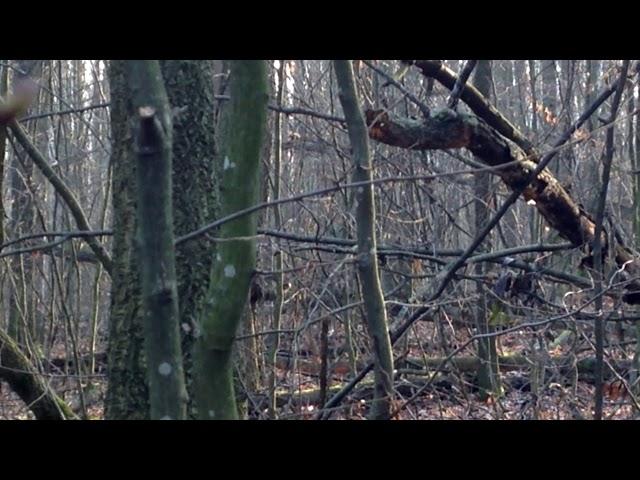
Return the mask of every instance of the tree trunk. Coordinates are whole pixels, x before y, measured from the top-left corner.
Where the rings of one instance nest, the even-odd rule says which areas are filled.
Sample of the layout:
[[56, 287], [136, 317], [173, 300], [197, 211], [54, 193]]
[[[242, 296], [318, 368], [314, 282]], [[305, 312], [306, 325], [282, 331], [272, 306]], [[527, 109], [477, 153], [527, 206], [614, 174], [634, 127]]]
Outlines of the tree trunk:
[[[201, 419], [238, 419], [238, 414], [233, 385], [232, 350], [234, 338], [245, 308], [251, 279], [255, 266], [255, 255], [256, 215], [252, 214], [227, 223], [220, 227], [219, 237], [226, 239], [219, 244], [211, 275], [210, 288], [201, 320], [200, 330], [195, 349], [196, 361], [195, 382], [198, 414]], [[223, 175], [220, 194], [221, 204], [221, 215], [227, 215], [255, 204], [260, 199], [260, 158], [266, 122], [267, 82], [265, 63], [261, 61], [234, 61], [231, 66], [231, 97], [228, 124], [225, 128], [228, 136], [221, 148], [223, 159]]]
[[152, 419], [184, 419], [186, 415], [186, 394], [180, 344], [179, 310], [176, 279], [172, 206], [172, 131], [171, 112], [158, 61], [128, 61], [126, 75], [133, 98], [133, 106], [139, 118], [137, 133], [137, 212], [139, 220], [137, 244], [144, 311], [143, 316], [146, 355], [148, 368], [150, 415]]
[[[478, 382], [481, 398], [485, 399], [489, 396], [500, 396], [502, 392], [501, 386], [495, 337], [489, 337], [478, 340], [478, 355], [480, 360], [478, 372]], [[491, 175], [487, 172], [480, 172], [475, 176], [474, 189], [475, 225], [476, 233], [480, 233], [490, 218], [488, 204], [491, 197]], [[487, 298], [484, 292], [482, 281], [477, 281], [476, 288], [479, 298], [476, 307], [476, 318], [478, 334], [492, 333], [496, 330], [494, 326], [489, 325], [489, 318], [487, 306]], [[487, 60], [479, 60], [476, 70], [473, 83], [480, 93], [489, 99], [491, 83], [491, 63]], [[479, 262], [474, 265], [475, 274], [481, 277], [485, 275], [485, 264]], [[482, 246], [478, 248], [479, 252], [492, 250], [488, 238]]]
[[109, 328], [108, 363], [109, 380], [105, 400], [105, 419], [137, 420], [149, 418], [149, 392], [143, 352], [143, 334], [140, 283], [137, 256], [134, 249], [134, 240], [137, 227], [136, 202], [136, 180], [137, 176], [131, 119], [133, 108], [131, 92], [127, 86], [125, 73], [127, 61], [113, 60], [108, 64], [108, 73], [111, 99], [112, 175], [113, 229], [114, 233], [112, 252], [113, 263]]
[[[173, 112], [173, 222], [176, 237], [189, 233], [218, 217], [218, 176], [216, 172], [215, 114], [216, 106], [214, 95], [215, 66], [213, 61], [203, 60], [161, 60], [160, 65], [166, 89]], [[193, 387], [193, 354], [194, 332], [207, 291], [212, 262], [215, 257], [216, 245], [208, 236], [201, 236], [191, 241], [182, 243], [176, 247], [176, 267], [185, 376], [189, 402], [189, 416], [194, 418], [195, 394]]]
[[[366, 320], [373, 346], [375, 370], [375, 395], [369, 416], [373, 419], [388, 419], [393, 401], [393, 357], [391, 343], [389, 336], [384, 299], [380, 283], [377, 260], [374, 198], [373, 185], [358, 187], [356, 195], [357, 251], [357, 265], [362, 288], [362, 297], [364, 301]], [[372, 163], [369, 151], [367, 127], [358, 103], [351, 60], [334, 61], [339, 96], [345, 116], [352, 149], [355, 168], [353, 182], [366, 182], [372, 180]]]
[[[133, 247], [133, 237], [136, 227], [136, 174], [132, 134], [129, 128], [129, 112], [133, 112], [130, 95], [124, 77], [125, 61], [111, 61], [109, 68], [111, 99], [114, 237], [113, 242], [114, 274], [112, 280], [112, 298], [109, 343], [109, 382], [106, 401], [106, 417], [116, 419], [140, 419], [149, 417], [148, 391], [143, 354], [142, 322], [138, 272]], [[217, 216], [217, 192], [215, 156], [215, 134], [214, 67], [210, 61], [192, 60], [167, 60], [159, 62], [173, 114], [173, 199], [175, 236], [179, 236], [196, 229]], [[214, 244], [206, 235], [181, 244], [176, 248], [176, 271], [181, 314], [180, 325], [186, 382], [190, 398], [189, 413], [193, 416], [192, 362], [191, 353], [196, 323], [207, 288]]]

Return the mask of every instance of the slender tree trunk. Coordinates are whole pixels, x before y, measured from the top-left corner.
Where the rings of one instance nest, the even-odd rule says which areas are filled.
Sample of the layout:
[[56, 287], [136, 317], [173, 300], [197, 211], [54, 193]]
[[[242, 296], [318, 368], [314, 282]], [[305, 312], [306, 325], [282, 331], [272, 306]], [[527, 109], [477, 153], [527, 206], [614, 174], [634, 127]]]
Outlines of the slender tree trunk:
[[[367, 324], [373, 345], [375, 368], [375, 394], [369, 417], [373, 419], [388, 419], [393, 401], [393, 355], [388, 330], [386, 314], [378, 269], [376, 249], [375, 214], [373, 185], [367, 185], [357, 189], [356, 197], [357, 249], [357, 259], [358, 271], [361, 283]], [[355, 166], [353, 182], [372, 181], [372, 165], [369, 150], [367, 127], [358, 103], [351, 60], [334, 61], [339, 96], [345, 115]]]
[[[276, 389], [277, 379], [276, 358], [280, 342], [280, 335], [276, 332], [280, 329], [284, 297], [283, 286], [283, 264], [282, 253], [279, 240], [276, 240], [276, 249], [273, 256], [273, 268], [276, 272], [276, 296], [274, 305], [272, 329], [277, 333], [272, 336], [268, 351], [269, 383], [269, 418], [274, 420], [277, 416], [276, 407]], [[282, 115], [276, 111], [274, 125], [274, 141], [273, 196], [273, 200], [280, 199], [281, 181], [282, 138]], [[276, 100], [278, 106], [282, 108], [285, 85], [286, 65], [286, 60], [280, 60], [278, 72], [278, 84]], [[280, 205], [275, 205], [274, 210], [274, 225], [277, 230], [282, 230], [282, 219]]]
[[[478, 374], [478, 382], [481, 398], [485, 399], [489, 396], [500, 396], [502, 392], [501, 387], [495, 336], [478, 340], [478, 354], [480, 360]], [[491, 197], [491, 178], [489, 172], [480, 172], [476, 174], [474, 187], [475, 225], [476, 233], [480, 233], [490, 217], [488, 205]], [[476, 320], [478, 333], [483, 334], [495, 332], [495, 327], [490, 325], [487, 304], [487, 299], [481, 282], [477, 282], [476, 289], [479, 297], [476, 307]], [[476, 69], [474, 77], [474, 85], [488, 100], [490, 95], [491, 77], [491, 63], [487, 60], [479, 60]], [[481, 277], [485, 275], [485, 264], [479, 262], [475, 264], [475, 274]], [[478, 251], [489, 251], [491, 246], [487, 238], [483, 246], [479, 247]]]
[[[633, 177], [633, 232], [635, 241], [636, 250], [640, 244], [640, 175], [636, 173]], [[634, 166], [634, 170], [640, 170], [640, 122], [637, 116], [635, 118], [635, 154], [633, 158]], [[634, 363], [636, 371], [636, 375], [640, 377], [640, 322], [636, 322], [636, 329], [635, 333], [636, 341], [636, 347], [634, 357]], [[635, 393], [640, 393], [640, 382], [638, 382]], [[640, 90], [636, 85], [636, 91]]]
[[[597, 87], [597, 80], [599, 73], [599, 60], [586, 60], [585, 87], [585, 91], [584, 104], [585, 108], [591, 104], [596, 95]], [[593, 118], [587, 119], [587, 127], [590, 132], [594, 130], [594, 122]]]
[[535, 60], [528, 60], [529, 74], [529, 79], [531, 95], [531, 106], [532, 108], [531, 125], [532, 138], [535, 143], [537, 137], [537, 112], [536, 110], [538, 102], [537, 98], [536, 79], [537, 75], [535, 67]]
[[557, 77], [555, 60], [544, 60], [541, 67], [542, 71], [542, 101], [545, 109], [544, 114], [544, 118], [548, 128], [557, 114]]
[[[598, 85], [598, 78], [600, 74], [601, 65], [599, 60], [589, 60], [587, 64], [587, 70], [585, 86], [586, 93], [585, 96], [585, 105], [589, 105], [597, 95]], [[587, 165], [585, 170], [586, 174], [583, 180], [586, 185], [598, 185], [600, 181], [599, 174], [599, 163], [596, 155], [591, 155], [587, 160]], [[585, 202], [585, 207], [590, 211], [594, 211], [597, 203], [597, 195], [590, 195]], [[593, 116], [587, 120], [587, 127], [590, 132], [601, 125], [597, 122]], [[590, 142], [595, 145], [594, 141]]]
[[[602, 179], [598, 199], [595, 223], [595, 230], [593, 247], [595, 276], [594, 285], [595, 305], [596, 311], [601, 312], [603, 307], [602, 294], [604, 275], [604, 265], [602, 252], [606, 252], [601, 240], [601, 233], [603, 229], [604, 214], [610, 179], [610, 175], [614, 152], [614, 122], [617, 116], [623, 91], [626, 84], [629, 61], [624, 61], [616, 92], [612, 103], [611, 112], [607, 121], [608, 127], [606, 131], [605, 149], [602, 158]], [[596, 318], [594, 328], [595, 332], [596, 364], [595, 374], [596, 378], [595, 397], [594, 419], [598, 420], [602, 419], [603, 409], [603, 375], [604, 361], [605, 325], [601, 314]]]

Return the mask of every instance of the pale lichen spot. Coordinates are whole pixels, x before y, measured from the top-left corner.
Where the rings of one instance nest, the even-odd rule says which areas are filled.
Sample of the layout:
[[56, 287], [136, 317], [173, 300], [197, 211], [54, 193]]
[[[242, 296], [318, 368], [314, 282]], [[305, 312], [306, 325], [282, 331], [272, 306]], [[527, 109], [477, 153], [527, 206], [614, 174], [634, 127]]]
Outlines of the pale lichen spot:
[[170, 364], [166, 362], [162, 362], [158, 367], [158, 371], [160, 375], [167, 376], [171, 374], [172, 370], [172, 368]]
[[200, 338], [202, 335], [202, 331], [200, 327], [196, 324], [195, 326], [194, 324], [194, 329], [193, 334], [194, 338]]
[[231, 278], [235, 277], [236, 273], [236, 270], [234, 266], [232, 265], [226, 265], [224, 268], [224, 273], [225, 277]]
[[214, 410], [210, 410], [209, 409], [208, 414], [210, 418], [214, 418], [215, 416], [215, 412]]
[[370, 254], [373, 255], [375, 255], [376, 254], [376, 250], [373, 246], [370, 250]]
[[361, 194], [364, 192], [364, 188], [361, 186], [359, 187], [357, 187], [357, 191], [360, 195]]
[[230, 161], [228, 156], [225, 156], [223, 164], [223, 170], [226, 171], [226, 170], [235, 168], [235, 163]]
[[185, 333], [190, 333], [192, 329], [190, 325], [188, 323], [184, 322], [181, 325], [182, 328]]
[[217, 253], [216, 255], [216, 259], [217, 261], [221, 261], [222, 259], [221, 255], [219, 254], [221, 253]]

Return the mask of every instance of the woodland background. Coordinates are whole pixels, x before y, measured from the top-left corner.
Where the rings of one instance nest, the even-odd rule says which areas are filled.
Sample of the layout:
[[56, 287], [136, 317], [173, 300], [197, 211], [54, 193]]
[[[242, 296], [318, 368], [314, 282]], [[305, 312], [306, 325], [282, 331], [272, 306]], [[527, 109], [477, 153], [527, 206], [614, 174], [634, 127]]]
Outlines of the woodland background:
[[[617, 60], [208, 61], [0, 60], [0, 94], [5, 114], [27, 79], [38, 86], [20, 111], [0, 119], [1, 198], [0, 241], [0, 418], [158, 419], [162, 401], [185, 403], [187, 418], [317, 419], [321, 418], [474, 419], [629, 419], [638, 417], [639, 359], [637, 244], [640, 234], [640, 151], [638, 62]], [[166, 316], [170, 330], [166, 345], [145, 330], [145, 265], [172, 263], [175, 255], [175, 293]], [[140, 177], [144, 105], [151, 105], [166, 136], [156, 142], [170, 169]], [[199, 350], [214, 317], [229, 319], [222, 357]], [[230, 275], [215, 258], [248, 262], [236, 277], [247, 282], [221, 290]], [[181, 368], [153, 368], [161, 344]], [[238, 220], [211, 226], [217, 219], [260, 203], [262, 207]], [[139, 227], [175, 247], [136, 241]], [[182, 386], [159, 388], [167, 398], [158, 398], [153, 382], [175, 377]], [[173, 226], [171, 239], [158, 233], [167, 217]]]

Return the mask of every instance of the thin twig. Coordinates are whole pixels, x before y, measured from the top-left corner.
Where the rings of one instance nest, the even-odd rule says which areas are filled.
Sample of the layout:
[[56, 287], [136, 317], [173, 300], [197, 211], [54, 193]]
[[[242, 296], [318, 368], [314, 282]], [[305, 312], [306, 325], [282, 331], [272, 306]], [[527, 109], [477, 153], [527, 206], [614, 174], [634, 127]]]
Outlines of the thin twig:
[[462, 71], [458, 77], [447, 104], [448, 108], [456, 111], [456, 108], [464, 87], [470, 75], [477, 64], [477, 60], [470, 60], [466, 62], [466, 63]]

